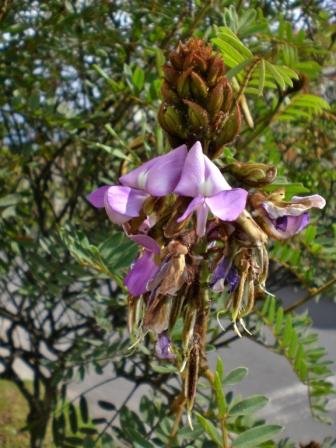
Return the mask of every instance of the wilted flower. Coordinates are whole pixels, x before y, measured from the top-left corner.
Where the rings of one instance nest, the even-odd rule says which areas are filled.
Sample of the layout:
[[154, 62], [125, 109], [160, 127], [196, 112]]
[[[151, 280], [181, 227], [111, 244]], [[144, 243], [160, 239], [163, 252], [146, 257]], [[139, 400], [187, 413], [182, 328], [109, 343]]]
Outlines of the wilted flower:
[[155, 275], [159, 268], [158, 264], [155, 261], [155, 255], [160, 253], [160, 248], [154, 239], [146, 235], [134, 235], [129, 237], [135, 242], [143, 247], [143, 254], [136, 260], [131, 269], [125, 278], [124, 283], [131, 295], [136, 297], [146, 293], [148, 283]]
[[239, 275], [237, 269], [233, 264], [231, 259], [225, 256], [219, 261], [214, 271], [210, 280], [209, 286], [213, 289], [214, 292], [223, 292], [226, 286], [229, 293], [232, 293], [237, 287], [239, 283]]
[[168, 335], [167, 331], [163, 331], [162, 333], [158, 335], [158, 337], [157, 342], [155, 347], [157, 356], [161, 359], [172, 359], [176, 358], [176, 356], [172, 351], [172, 342], [169, 336]]
[[178, 221], [181, 222], [194, 212], [197, 214], [197, 222], [196, 231], [199, 236], [204, 236], [206, 232], [206, 224], [208, 215], [210, 211], [217, 217], [224, 221], [233, 221], [238, 217], [245, 207], [248, 192], [240, 188], [232, 189], [216, 166], [208, 157], [203, 154], [202, 147], [200, 142], [196, 142], [187, 154], [180, 180], [174, 191], [181, 196], [188, 196], [194, 198]]
[[282, 191], [278, 191], [266, 198], [259, 194], [257, 194], [254, 200], [257, 206], [254, 215], [267, 234], [273, 238], [281, 240], [290, 238], [305, 228], [309, 222], [309, 217], [308, 210], [315, 208], [323, 209], [326, 203], [324, 198], [317, 194], [305, 197], [295, 196], [288, 202], [282, 200], [284, 194]]
[[161, 197], [173, 192], [180, 178], [187, 151], [186, 145], [182, 145], [166, 154], [161, 156], [156, 157], [120, 178], [121, 186], [104, 186], [99, 188], [90, 194], [87, 198], [92, 205], [97, 208], [102, 208], [104, 207], [111, 221], [117, 224], [123, 224], [131, 219], [139, 216], [145, 200], [151, 196]]

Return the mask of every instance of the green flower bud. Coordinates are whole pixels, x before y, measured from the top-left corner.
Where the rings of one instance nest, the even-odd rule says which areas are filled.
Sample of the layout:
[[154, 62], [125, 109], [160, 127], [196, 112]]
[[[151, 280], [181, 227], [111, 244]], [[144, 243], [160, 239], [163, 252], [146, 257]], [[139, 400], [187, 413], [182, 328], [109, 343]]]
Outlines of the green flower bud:
[[276, 177], [277, 173], [277, 169], [274, 165], [258, 163], [248, 163], [239, 162], [225, 166], [225, 171], [230, 173], [237, 179], [243, 182], [248, 186], [259, 187], [272, 183]]

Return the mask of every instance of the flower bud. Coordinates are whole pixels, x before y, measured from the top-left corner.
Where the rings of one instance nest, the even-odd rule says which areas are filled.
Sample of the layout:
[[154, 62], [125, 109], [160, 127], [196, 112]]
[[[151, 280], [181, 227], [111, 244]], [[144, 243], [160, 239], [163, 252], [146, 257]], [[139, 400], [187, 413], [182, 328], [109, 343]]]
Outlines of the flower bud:
[[277, 173], [277, 169], [274, 165], [259, 163], [248, 163], [239, 162], [225, 166], [225, 171], [231, 174], [238, 180], [244, 182], [247, 186], [260, 187], [272, 183], [276, 177]]
[[210, 87], [214, 86], [219, 77], [224, 74], [224, 63], [221, 57], [217, 56], [213, 56], [209, 62], [209, 67], [207, 75], [207, 82]]
[[231, 113], [225, 121], [221, 130], [218, 136], [215, 141], [215, 150], [213, 154], [211, 154], [211, 158], [217, 157], [220, 153], [223, 146], [228, 143], [234, 140], [239, 132], [241, 123], [241, 116], [239, 107], [235, 107], [234, 111]]
[[206, 129], [209, 124], [209, 117], [207, 111], [197, 104], [191, 101], [185, 100], [184, 99], [184, 103], [187, 104], [188, 108], [188, 114], [190, 121], [191, 124], [194, 129]]
[[206, 98], [206, 97], [208, 93], [208, 88], [204, 80], [196, 72], [192, 71], [191, 74], [191, 90], [193, 94], [193, 96], [197, 98], [202, 100], [202, 99]]
[[184, 71], [179, 77], [177, 81], [177, 91], [180, 97], [184, 97], [185, 98], [190, 96], [190, 80], [189, 78], [191, 73], [191, 69], [187, 69], [189, 70]]
[[164, 78], [169, 84], [173, 86], [176, 84], [179, 74], [177, 70], [171, 66], [167, 64], [163, 65]]
[[208, 97], [207, 104], [207, 109], [211, 117], [215, 117], [218, 112], [219, 112], [223, 105], [224, 93], [224, 89], [226, 82], [227, 81], [223, 78], [221, 81], [216, 84], [210, 92]]
[[183, 121], [180, 113], [175, 107], [171, 106], [166, 107], [162, 104], [158, 114], [158, 118], [161, 125], [167, 132], [184, 139], [186, 138], [185, 132], [182, 126]]
[[174, 91], [166, 81], [164, 81], [161, 87], [161, 92], [164, 99], [166, 103], [171, 104], [178, 104], [179, 102], [179, 98], [175, 91]]

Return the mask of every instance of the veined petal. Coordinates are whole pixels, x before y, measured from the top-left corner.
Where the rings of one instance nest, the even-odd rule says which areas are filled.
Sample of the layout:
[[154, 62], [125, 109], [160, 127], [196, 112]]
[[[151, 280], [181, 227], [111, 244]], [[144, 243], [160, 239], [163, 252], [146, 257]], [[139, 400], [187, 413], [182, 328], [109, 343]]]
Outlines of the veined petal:
[[204, 197], [198, 196], [199, 197], [195, 197], [189, 204], [182, 216], [177, 219], [177, 222], [181, 222], [184, 220], [192, 213], [196, 210], [198, 206], [204, 202]]
[[313, 195], [304, 197], [294, 196], [290, 201], [286, 202], [285, 201], [276, 203], [272, 201], [263, 201], [262, 206], [265, 210], [271, 219], [276, 219], [280, 217], [289, 216], [300, 216], [305, 212], [312, 208], [318, 208], [323, 209], [326, 203], [325, 199], [321, 195]]
[[133, 217], [139, 216], [142, 206], [145, 200], [149, 195], [142, 191], [123, 186], [112, 186], [105, 192], [104, 203], [106, 211], [111, 221], [117, 224], [123, 224]]
[[177, 185], [175, 189], [175, 193], [184, 196], [196, 197], [199, 195], [199, 191], [200, 185], [204, 184], [205, 178], [205, 160], [201, 144], [200, 142], [196, 142], [189, 151], [186, 157], [180, 180]]
[[137, 168], [119, 179], [122, 185], [140, 189], [145, 191], [153, 196], [164, 196], [169, 193], [173, 192], [180, 178], [187, 153], [187, 149], [186, 145], [182, 145], [166, 154], [161, 156], [156, 157]]
[[204, 202], [199, 205], [198, 206], [196, 210], [197, 215], [196, 234], [200, 237], [204, 236], [206, 232], [206, 225], [209, 212], [209, 208], [206, 204], [205, 202]]
[[125, 286], [128, 288], [129, 293], [133, 296], [138, 296], [143, 294], [147, 292], [147, 284], [154, 276], [158, 269], [158, 267], [154, 260], [151, 252], [145, 251], [143, 255], [135, 261], [129, 272], [125, 278], [124, 281]]
[[103, 186], [97, 189], [91, 193], [87, 196], [87, 199], [94, 207], [99, 208], [103, 208], [104, 206], [104, 198], [106, 191], [112, 186], [108, 185], [107, 186]]
[[321, 196], [317, 194], [313, 194], [315, 195], [305, 196], [307, 197], [294, 196], [292, 197], [291, 202], [296, 203], [301, 203], [305, 205], [309, 208], [317, 208], [322, 209], [325, 207], [326, 203], [325, 199]]
[[248, 193], [244, 189], [239, 188], [235, 189], [223, 191], [211, 197], [205, 199], [206, 204], [207, 204], [214, 216], [219, 218], [224, 221], [232, 221], [238, 218], [239, 215], [241, 214], [245, 207]]
[[139, 234], [135, 234], [137, 235], [128, 235], [131, 240], [140, 245], [150, 252], [158, 254], [160, 253], [160, 247], [156, 241], [154, 239], [147, 235]]

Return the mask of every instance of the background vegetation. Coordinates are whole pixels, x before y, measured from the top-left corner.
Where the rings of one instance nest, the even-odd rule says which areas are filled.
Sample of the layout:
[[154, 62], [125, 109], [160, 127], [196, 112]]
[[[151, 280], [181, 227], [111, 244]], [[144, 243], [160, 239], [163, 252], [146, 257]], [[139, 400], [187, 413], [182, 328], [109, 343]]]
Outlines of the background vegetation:
[[[163, 64], [168, 51], [182, 40], [194, 35], [207, 39], [223, 56], [231, 78], [246, 96], [242, 133], [233, 145], [224, 151], [223, 160], [254, 161], [277, 164], [280, 184], [284, 185], [288, 194], [315, 192], [325, 196], [328, 205], [302, 234], [288, 242], [275, 244], [272, 250], [273, 263], [269, 287], [274, 291], [287, 284], [298, 284], [307, 288], [306, 302], [328, 289], [330, 294], [335, 283], [336, 234], [335, 105], [335, 55], [336, 25], [331, 2], [314, 0], [262, 1], [164, 1], [16, 0], [4, 0], [1, 8], [0, 75], [2, 83], [0, 94], [0, 128], [1, 132], [0, 167], [0, 260], [1, 378], [14, 383], [28, 406], [23, 431], [28, 431], [31, 447], [42, 447], [49, 426], [55, 446], [211, 447], [223, 445], [221, 430], [224, 426], [236, 436], [234, 447], [292, 447], [291, 441], [269, 442], [280, 428], [251, 416], [268, 401], [265, 397], [256, 396], [243, 400], [232, 395], [229, 387], [244, 377], [246, 369], [223, 374], [223, 364], [218, 361], [215, 391], [201, 387], [196, 401], [194, 430], [176, 428], [173, 402], [178, 390], [174, 381], [174, 367], [158, 363], [145, 345], [139, 345], [131, 354], [126, 326], [126, 295], [122, 285], [122, 279], [137, 250], [102, 214], [90, 208], [84, 197], [100, 184], [115, 182], [120, 172], [170, 148], [156, 118], [159, 106]], [[280, 300], [270, 299], [251, 316], [248, 326], [255, 328], [252, 339], [286, 356], [309, 393], [312, 412], [316, 418], [326, 419], [326, 402], [333, 388], [327, 378], [330, 372], [324, 351], [309, 330], [310, 318], [295, 313], [296, 303], [284, 311]], [[114, 376], [126, 378], [134, 384], [127, 400], [143, 383], [151, 386], [153, 397], [143, 396], [137, 413], [128, 409], [127, 402], [119, 409], [110, 401], [99, 402], [107, 417], [93, 420], [84, 394], [70, 402], [66, 387], [75, 377], [84, 380], [89, 368], [101, 372], [106, 365], [113, 368]], [[215, 348], [228, 347], [234, 333], [221, 334], [213, 312], [208, 344]], [[32, 385], [23, 382], [15, 363], [19, 358], [33, 373]], [[272, 328], [274, 340], [265, 340], [264, 326]], [[0, 441], [3, 431], [1, 420]]]

